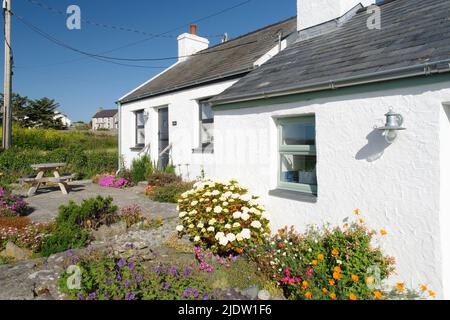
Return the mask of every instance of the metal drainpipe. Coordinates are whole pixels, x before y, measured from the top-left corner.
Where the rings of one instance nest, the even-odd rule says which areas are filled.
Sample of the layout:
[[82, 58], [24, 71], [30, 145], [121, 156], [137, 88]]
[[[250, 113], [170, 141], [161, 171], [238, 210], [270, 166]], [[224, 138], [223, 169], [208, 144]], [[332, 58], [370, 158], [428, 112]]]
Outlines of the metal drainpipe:
[[118, 168], [117, 175], [122, 169], [122, 160], [121, 162], [122, 154], [122, 144], [121, 140], [122, 134], [122, 107], [120, 103], [121, 102], [117, 102], [118, 107], [119, 119], [119, 125], [118, 144]]

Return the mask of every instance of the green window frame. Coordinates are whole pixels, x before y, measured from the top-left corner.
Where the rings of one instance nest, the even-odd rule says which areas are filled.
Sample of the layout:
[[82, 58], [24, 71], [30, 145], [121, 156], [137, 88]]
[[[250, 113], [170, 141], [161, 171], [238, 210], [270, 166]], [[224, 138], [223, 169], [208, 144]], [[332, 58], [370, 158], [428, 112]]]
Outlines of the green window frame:
[[[316, 172], [317, 161], [316, 146], [315, 115], [309, 115], [307, 116], [302, 116], [276, 119], [278, 130], [278, 188], [281, 189], [300, 192], [317, 195], [318, 191]], [[308, 160], [314, 159], [314, 168], [308, 179], [314, 179], [316, 183], [301, 183], [300, 179], [297, 176], [298, 182], [290, 182], [282, 178], [283, 172], [283, 165], [282, 158], [291, 156], [305, 156], [305, 164], [307, 157], [311, 158]], [[283, 128], [288, 125], [297, 124], [310, 124], [314, 123], [314, 140], [313, 144], [285, 144], [283, 140]], [[300, 175], [300, 172], [292, 171], [291, 173]], [[310, 160], [309, 164], [311, 164]]]

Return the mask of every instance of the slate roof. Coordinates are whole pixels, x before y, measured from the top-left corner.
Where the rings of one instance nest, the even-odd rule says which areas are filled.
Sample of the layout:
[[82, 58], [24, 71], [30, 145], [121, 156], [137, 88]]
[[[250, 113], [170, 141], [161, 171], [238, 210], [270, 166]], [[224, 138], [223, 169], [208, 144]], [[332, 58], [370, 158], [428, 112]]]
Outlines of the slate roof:
[[118, 110], [116, 109], [104, 109], [106, 110], [101, 110], [94, 115], [93, 119], [102, 118], [111, 118], [115, 116], [118, 112]]
[[[298, 90], [302, 88], [306, 93], [313, 85], [331, 83], [339, 80], [360, 78], [378, 72], [388, 71], [450, 59], [450, 0], [394, 0], [381, 3], [381, 30], [370, 30], [366, 27], [369, 16], [366, 9], [361, 9], [347, 21], [330, 32], [296, 42], [262, 66], [241, 79], [234, 85], [212, 100], [216, 104], [261, 98], [265, 95], [288, 94], [290, 90]], [[448, 69], [449, 65], [444, 63], [444, 67]]]
[[204, 50], [188, 58], [187, 60], [176, 65], [148, 83], [137, 89], [119, 101], [121, 104], [161, 94], [199, 85], [216, 80], [219, 78], [234, 77], [241, 76], [253, 70], [253, 64], [276, 45], [278, 40], [278, 35], [281, 31], [284, 38], [297, 30], [297, 21], [296, 16], [288, 19], [255, 31], [226, 42]]

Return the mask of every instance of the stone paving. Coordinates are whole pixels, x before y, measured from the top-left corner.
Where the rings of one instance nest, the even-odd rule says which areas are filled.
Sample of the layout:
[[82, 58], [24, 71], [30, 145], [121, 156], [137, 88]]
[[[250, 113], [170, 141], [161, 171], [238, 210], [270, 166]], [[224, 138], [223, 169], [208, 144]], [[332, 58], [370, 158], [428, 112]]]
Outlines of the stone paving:
[[[99, 195], [105, 197], [110, 196], [114, 199], [114, 203], [120, 207], [136, 204], [140, 206], [146, 215], [154, 217], [156, 216], [165, 219], [177, 217], [176, 204], [157, 203], [151, 200], [143, 194], [144, 190], [144, 186], [138, 186], [126, 189], [104, 188], [92, 183], [91, 181], [81, 181], [69, 183], [71, 191], [68, 195], [63, 195], [57, 187], [40, 188], [34, 196], [24, 198], [33, 210], [29, 216], [34, 222], [43, 223], [47, 223], [53, 220], [57, 215], [59, 207], [71, 201], [78, 203], [82, 202], [82, 200], [98, 196]], [[27, 190], [19, 190], [14, 193], [26, 196]]]

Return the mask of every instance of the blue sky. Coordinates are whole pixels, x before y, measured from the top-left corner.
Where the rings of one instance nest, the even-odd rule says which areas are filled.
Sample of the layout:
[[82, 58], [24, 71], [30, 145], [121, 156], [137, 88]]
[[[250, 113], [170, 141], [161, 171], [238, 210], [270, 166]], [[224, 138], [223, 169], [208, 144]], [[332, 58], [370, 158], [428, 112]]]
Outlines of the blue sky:
[[[31, 98], [50, 97], [60, 103], [60, 111], [66, 114], [74, 121], [88, 121], [99, 107], [114, 108], [117, 99], [164, 69], [149, 69], [119, 66], [92, 59], [58, 46], [29, 29], [16, 18], [12, 19], [12, 44], [14, 51], [15, 66], [13, 84], [13, 91]], [[153, 34], [161, 33], [178, 28], [170, 33], [170, 37], [156, 38], [125, 48], [111, 52], [105, 55], [123, 58], [151, 58], [172, 57], [177, 55], [177, 45], [176, 36], [188, 30], [188, 24], [194, 20], [199, 19], [245, 1], [243, 0], [213, 1], [209, 0], [168, 0], [164, 1], [142, 0], [34, 0], [61, 11], [65, 12], [68, 6], [74, 4], [81, 8], [82, 19], [87, 19], [94, 22], [139, 30]], [[57, 39], [75, 48], [92, 53], [103, 53], [130, 43], [149, 38], [149, 35], [115, 30], [82, 23], [81, 30], [67, 30], [65, 16], [38, 6], [30, 0], [13, 0], [13, 12]], [[230, 37], [235, 37], [292, 16], [296, 15], [296, 0], [253, 0], [245, 5], [212, 18], [199, 22], [199, 34], [216, 36], [227, 32]], [[175, 61], [167, 61], [137, 62], [133, 63], [155, 67], [166, 67]], [[220, 42], [220, 37], [211, 37], [211, 45]], [[3, 63], [3, 48], [0, 56]]]

